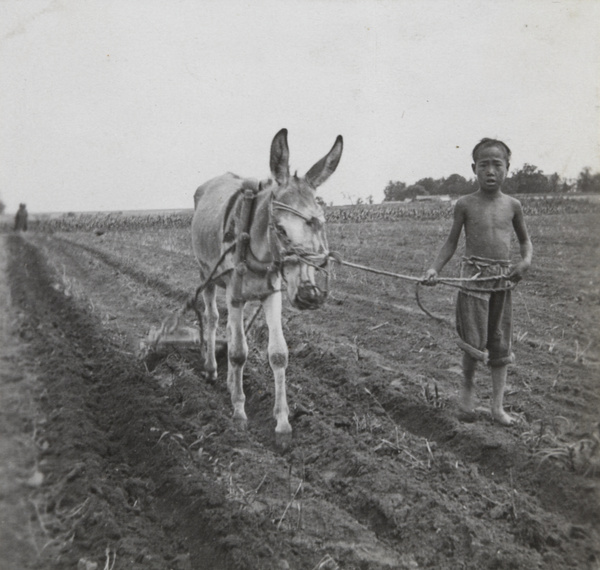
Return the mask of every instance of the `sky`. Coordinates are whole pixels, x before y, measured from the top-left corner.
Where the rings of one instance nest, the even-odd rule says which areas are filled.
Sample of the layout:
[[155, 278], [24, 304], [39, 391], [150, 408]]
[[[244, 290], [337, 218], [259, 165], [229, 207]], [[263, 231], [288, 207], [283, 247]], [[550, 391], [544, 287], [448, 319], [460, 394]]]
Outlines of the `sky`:
[[327, 204], [348, 204], [360, 198], [382, 202], [387, 181], [398, 180], [411, 184], [424, 177], [472, 176], [470, 151], [485, 136], [503, 139], [513, 150], [512, 169], [531, 163], [544, 171], [575, 179], [584, 166], [600, 172], [600, 0], [87, 0], [0, 0], [0, 198], [11, 213], [24, 201], [31, 213], [192, 208], [194, 191], [204, 181], [229, 171], [247, 177], [268, 178], [271, 139], [283, 127], [288, 129], [291, 169], [302, 175], [331, 148], [338, 133], [344, 137], [344, 150], [338, 169], [318, 191]]

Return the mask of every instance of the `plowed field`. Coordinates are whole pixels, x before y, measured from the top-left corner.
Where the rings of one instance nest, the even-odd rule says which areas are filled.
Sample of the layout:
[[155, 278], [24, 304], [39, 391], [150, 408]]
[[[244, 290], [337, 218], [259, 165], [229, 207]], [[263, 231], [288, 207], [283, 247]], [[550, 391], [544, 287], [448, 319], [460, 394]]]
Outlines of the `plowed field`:
[[[266, 354], [266, 328], [261, 314], [250, 334], [250, 357], [244, 374], [249, 429], [240, 431], [233, 425], [222, 357], [217, 383], [209, 384], [201, 376], [201, 359], [195, 351], [174, 351], [140, 360], [138, 348], [150, 329], [178, 309], [199, 283], [187, 230], [152, 229], [125, 231], [9, 234], [3, 236], [3, 341], [0, 379], [3, 468], [0, 474], [2, 569], [261, 569], [401, 569], [405, 568], [532, 569], [600, 569], [600, 346], [599, 342], [600, 290], [598, 217], [592, 214], [538, 215], [527, 220], [534, 245], [534, 266], [514, 294], [516, 365], [510, 368], [505, 408], [520, 421], [508, 429], [494, 424], [488, 413], [491, 384], [488, 370], [481, 368], [476, 377], [480, 414], [472, 424], [458, 421], [456, 401], [460, 384], [460, 356], [452, 326], [455, 291], [441, 286], [421, 292], [423, 306], [445, 320], [434, 321], [417, 308], [412, 283], [337, 267], [330, 299], [321, 310], [305, 313], [284, 309], [284, 329], [290, 350], [288, 393], [294, 435], [292, 448], [281, 454], [274, 443], [273, 382]], [[349, 261], [406, 274], [421, 275], [445, 237], [450, 222], [409, 220], [397, 223], [329, 224], [329, 245]], [[454, 260], [444, 274], [457, 272]]]

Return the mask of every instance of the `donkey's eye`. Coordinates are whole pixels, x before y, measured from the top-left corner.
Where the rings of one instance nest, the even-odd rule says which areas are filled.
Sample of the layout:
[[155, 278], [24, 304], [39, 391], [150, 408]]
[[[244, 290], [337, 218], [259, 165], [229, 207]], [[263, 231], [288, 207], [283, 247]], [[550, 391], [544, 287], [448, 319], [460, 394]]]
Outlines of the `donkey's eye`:
[[276, 224], [276, 228], [278, 232], [279, 233], [283, 236], [286, 236], [287, 238], [287, 233], [285, 229], [282, 225], [278, 224]]
[[310, 219], [306, 220], [306, 224], [311, 228], [317, 230], [321, 228], [322, 224], [318, 217], [311, 217]]

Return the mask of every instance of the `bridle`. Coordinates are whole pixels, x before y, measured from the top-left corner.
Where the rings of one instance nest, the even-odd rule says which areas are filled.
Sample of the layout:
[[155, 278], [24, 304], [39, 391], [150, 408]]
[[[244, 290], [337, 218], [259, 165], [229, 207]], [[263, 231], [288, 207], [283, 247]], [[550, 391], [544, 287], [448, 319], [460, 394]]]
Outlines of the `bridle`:
[[[314, 216], [309, 216], [297, 209], [289, 205], [274, 199], [272, 194], [269, 204], [269, 239], [271, 246], [271, 253], [274, 259], [278, 260], [282, 263], [304, 263], [318, 270], [328, 271], [328, 265], [331, 257], [336, 258], [337, 255], [327, 250], [321, 253], [306, 250], [303, 247], [293, 243], [277, 225], [273, 213], [274, 210], [281, 210], [292, 214], [304, 220], [310, 226], [319, 229], [322, 224], [321, 220]], [[329, 248], [325, 239], [325, 248]], [[278, 247], [273, 247], [276, 240]]]
[[[244, 197], [246, 203], [242, 205], [240, 216], [240, 232], [236, 245], [236, 266], [233, 277], [238, 283], [234, 290], [239, 293], [234, 296], [237, 303], [245, 302], [241, 294], [241, 282], [247, 270], [256, 275], [266, 277], [268, 292], [260, 297], [264, 298], [277, 291], [272, 283], [279, 275], [285, 283], [287, 281], [283, 270], [285, 265], [304, 264], [324, 273], [325, 277], [325, 290], [320, 288], [308, 282], [301, 283], [305, 290], [312, 289], [313, 293], [325, 300], [329, 293], [330, 259], [338, 260], [339, 256], [333, 252], [328, 251], [326, 239], [324, 245], [327, 251], [321, 252], [310, 251], [295, 243], [285, 234], [285, 230], [278, 225], [274, 211], [279, 210], [290, 213], [302, 219], [312, 227], [319, 227], [323, 223], [317, 218], [306, 214], [290, 205], [276, 200], [272, 190], [268, 199], [268, 215], [267, 238], [269, 247], [270, 259], [265, 260], [257, 258], [253, 252], [250, 241], [250, 232], [253, 221], [254, 203], [261, 189], [260, 185], [257, 190], [245, 190]], [[244, 215], [244, 207], [250, 214]]]
[[[243, 280], [248, 271], [260, 277], [266, 277], [267, 291], [257, 296], [255, 300], [262, 300], [282, 289], [276, 289], [273, 282], [279, 276], [286, 281], [283, 269], [285, 264], [305, 264], [325, 273], [325, 286], [323, 290], [309, 282], [303, 284], [304, 288], [313, 292], [325, 300], [329, 293], [330, 266], [331, 260], [341, 263], [341, 257], [335, 252], [327, 251], [320, 253], [308, 251], [301, 246], [293, 243], [277, 225], [273, 211], [277, 209], [288, 212], [303, 219], [311, 226], [323, 223], [317, 218], [309, 216], [289, 205], [276, 200], [272, 191], [269, 198], [267, 235], [271, 260], [259, 260], [254, 254], [251, 247], [250, 232], [254, 215], [254, 206], [257, 195], [263, 188], [260, 184], [258, 187], [243, 187], [240, 195], [243, 200], [242, 206], [236, 226], [240, 227], [240, 231], [235, 241], [224, 250], [205, 281], [197, 288], [194, 296], [188, 300], [184, 310], [192, 309], [196, 312], [201, 328], [201, 334], [203, 338], [202, 318], [197, 306], [197, 301], [201, 292], [212, 282], [217, 281], [223, 275], [232, 271], [233, 288], [232, 301], [233, 305], [240, 305], [252, 299], [243, 298], [242, 290]], [[234, 253], [234, 267], [219, 273], [217, 271], [223, 261], [230, 253]], [[325, 238], [325, 247], [328, 247]]]
[[[268, 240], [272, 258], [279, 269], [278, 272], [285, 283], [286, 279], [283, 269], [285, 264], [304, 264], [313, 268], [318, 272], [323, 272], [325, 276], [324, 290], [320, 288], [315, 284], [306, 279], [300, 282], [299, 290], [305, 294], [296, 296], [296, 302], [304, 308], [315, 308], [325, 301], [329, 293], [330, 265], [331, 259], [339, 259], [338, 255], [329, 251], [326, 236], [322, 233], [325, 251], [320, 253], [307, 250], [303, 247], [292, 242], [283, 229], [276, 222], [274, 210], [280, 210], [294, 215], [302, 219], [313, 229], [320, 231], [323, 224], [317, 217], [308, 215], [290, 205], [274, 199], [274, 195], [272, 192], [269, 199], [269, 211]], [[311, 301], [319, 298], [320, 302], [316, 305]], [[310, 301], [305, 301], [305, 295]]]
[[[308, 251], [291, 241], [277, 225], [273, 213], [275, 209], [286, 211], [303, 219], [311, 225], [322, 224], [318, 218], [308, 216], [294, 207], [276, 200], [272, 191], [269, 198], [267, 238], [272, 259], [267, 261], [256, 258], [250, 246], [250, 232], [254, 214], [254, 207], [257, 195], [262, 189], [262, 184], [256, 185], [242, 186], [239, 196], [243, 199], [241, 210], [234, 224], [241, 229], [235, 240], [226, 247], [204, 281], [197, 288], [194, 295], [187, 300], [176, 319], [176, 323], [184, 312], [191, 310], [195, 311], [200, 331], [200, 344], [204, 345], [204, 331], [202, 315], [198, 307], [198, 298], [209, 284], [217, 282], [223, 275], [232, 272], [232, 305], [239, 306], [250, 300], [263, 300], [282, 289], [276, 289], [272, 278], [279, 276], [286, 282], [283, 270], [284, 264], [303, 263], [325, 273], [325, 290], [307, 282], [303, 284], [305, 290], [309, 291], [324, 301], [327, 297], [329, 292], [330, 264], [332, 259], [341, 264], [341, 257], [335, 252], [327, 251], [320, 253]], [[248, 271], [266, 278], [268, 291], [251, 299], [242, 296], [243, 279]], [[229, 254], [234, 254], [234, 267], [218, 272], [221, 265]], [[299, 300], [307, 308], [316, 308], [310, 306], [310, 302]], [[258, 310], [252, 320], [257, 316]], [[224, 226], [228, 224], [226, 219]]]

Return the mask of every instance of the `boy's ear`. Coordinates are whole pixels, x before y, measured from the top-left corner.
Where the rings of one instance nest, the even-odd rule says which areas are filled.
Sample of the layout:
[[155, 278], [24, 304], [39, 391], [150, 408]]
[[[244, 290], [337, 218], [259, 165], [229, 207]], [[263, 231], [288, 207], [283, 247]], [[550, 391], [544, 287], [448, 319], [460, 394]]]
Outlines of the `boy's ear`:
[[471, 165], [473, 173], [476, 174], [476, 167], [475, 163], [471, 163], [473, 164]]

